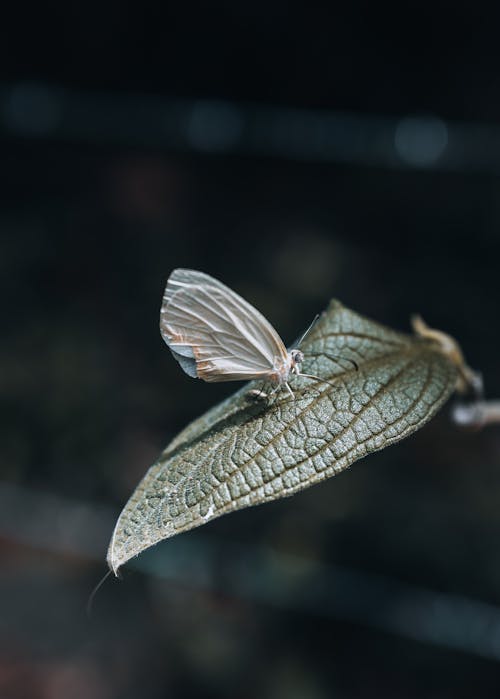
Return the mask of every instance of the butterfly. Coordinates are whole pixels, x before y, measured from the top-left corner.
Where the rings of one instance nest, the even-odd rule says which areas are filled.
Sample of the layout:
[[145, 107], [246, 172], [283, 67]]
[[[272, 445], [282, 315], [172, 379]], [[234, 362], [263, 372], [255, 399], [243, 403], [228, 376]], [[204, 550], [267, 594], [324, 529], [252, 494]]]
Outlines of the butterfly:
[[275, 384], [275, 391], [284, 385], [293, 397], [293, 393], [288, 382], [293, 375], [322, 380], [318, 377], [300, 372], [304, 354], [297, 348], [288, 350], [277, 332], [262, 314], [235, 292], [217, 280], [204, 273], [188, 269], [175, 269], [168, 279], [162, 302], [160, 322], [161, 335], [177, 361], [189, 376], [209, 382], [244, 381], [259, 379]]

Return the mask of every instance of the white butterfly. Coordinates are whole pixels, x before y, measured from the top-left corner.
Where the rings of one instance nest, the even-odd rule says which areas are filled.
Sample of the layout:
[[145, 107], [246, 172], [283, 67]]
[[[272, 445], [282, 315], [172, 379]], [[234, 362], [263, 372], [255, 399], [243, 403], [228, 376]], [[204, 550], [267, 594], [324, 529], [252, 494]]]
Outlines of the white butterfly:
[[305, 355], [298, 349], [288, 350], [274, 328], [257, 310], [232, 290], [207, 274], [187, 269], [175, 269], [169, 277], [163, 298], [160, 323], [162, 337], [187, 375], [209, 382], [218, 382], [259, 379], [268, 381], [276, 385], [276, 389], [284, 385], [293, 396], [288, 382], [292, 374], [322, 380], [300, 372], [300, 368]]

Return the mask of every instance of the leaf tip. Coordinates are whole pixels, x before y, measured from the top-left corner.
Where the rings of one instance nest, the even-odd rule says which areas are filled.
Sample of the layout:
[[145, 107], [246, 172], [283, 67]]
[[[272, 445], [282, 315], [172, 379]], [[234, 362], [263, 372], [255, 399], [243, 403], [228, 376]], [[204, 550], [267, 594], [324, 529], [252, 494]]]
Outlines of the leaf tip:
[[119, 577], [119, 570], [124, 562], [123, 558], [119, 554], [119, 552], [115, 544], [116, 540], [116, 534], [118, 527], [121, 518], [119, 518], [112, 535], [108, 549], [107, 558], [107, 563], [111, 572], [117, 577]]

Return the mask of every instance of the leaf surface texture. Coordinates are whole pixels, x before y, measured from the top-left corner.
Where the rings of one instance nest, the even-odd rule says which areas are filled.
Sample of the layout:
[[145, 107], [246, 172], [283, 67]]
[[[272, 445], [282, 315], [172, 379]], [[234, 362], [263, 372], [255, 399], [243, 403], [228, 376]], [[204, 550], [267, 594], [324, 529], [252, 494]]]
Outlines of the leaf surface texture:
[[[250, 401], [247, 393], [253, 388], [264, 388], [260, 382], [251, 383], [192, 423], [174, 439], [144, 476], [118, 519], [108, 552], [108, 563], [115, 572], [127, 561], [161, 540], [203, 524], [228, 512], [290, 495], [342, 471], [358, 459], [404, 438], [419, 428], [433, 416], [454, 390], [457, 379], [457, 369], [435, 344], [390, 330], [332, 301], [301, 346], [305, 356], [303, 371], [320, 377], [329, 383], [298, 377], [291, 379], [295, 400], [283, 389], [264, 401]], [[349, 358], [357, 363], [358, 370], [348, 363]]]

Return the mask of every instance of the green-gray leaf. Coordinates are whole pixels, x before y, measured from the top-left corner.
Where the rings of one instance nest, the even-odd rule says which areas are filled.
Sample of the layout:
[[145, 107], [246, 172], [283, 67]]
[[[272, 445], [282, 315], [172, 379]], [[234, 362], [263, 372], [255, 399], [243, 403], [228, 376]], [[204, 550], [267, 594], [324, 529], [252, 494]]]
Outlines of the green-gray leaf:
[[[338, 302], [332, 301], [301, 347], [305, 355], [303, 371], [320, 377], [329, 383], [298, 377], [291, 379], [295, 400], [284, 390], [277, 391], [268, 401], [250, 402], [248, 391], [262, 384], [249, 384], [191, 424], [175, 438], [145, 475], [119, 517], [109, 548], [108, 563], [115, 573], [127, 561], [159, 541], [203, 524], [225, 513], [289, 495], [338, 473], [360, 458], [408, 436], [433, 416], [452, 392], [457, 380], [457, 369], [435, 343], [394, 332], [345, 308]], [[357, 362], [357, 371], [347, 360]]]

